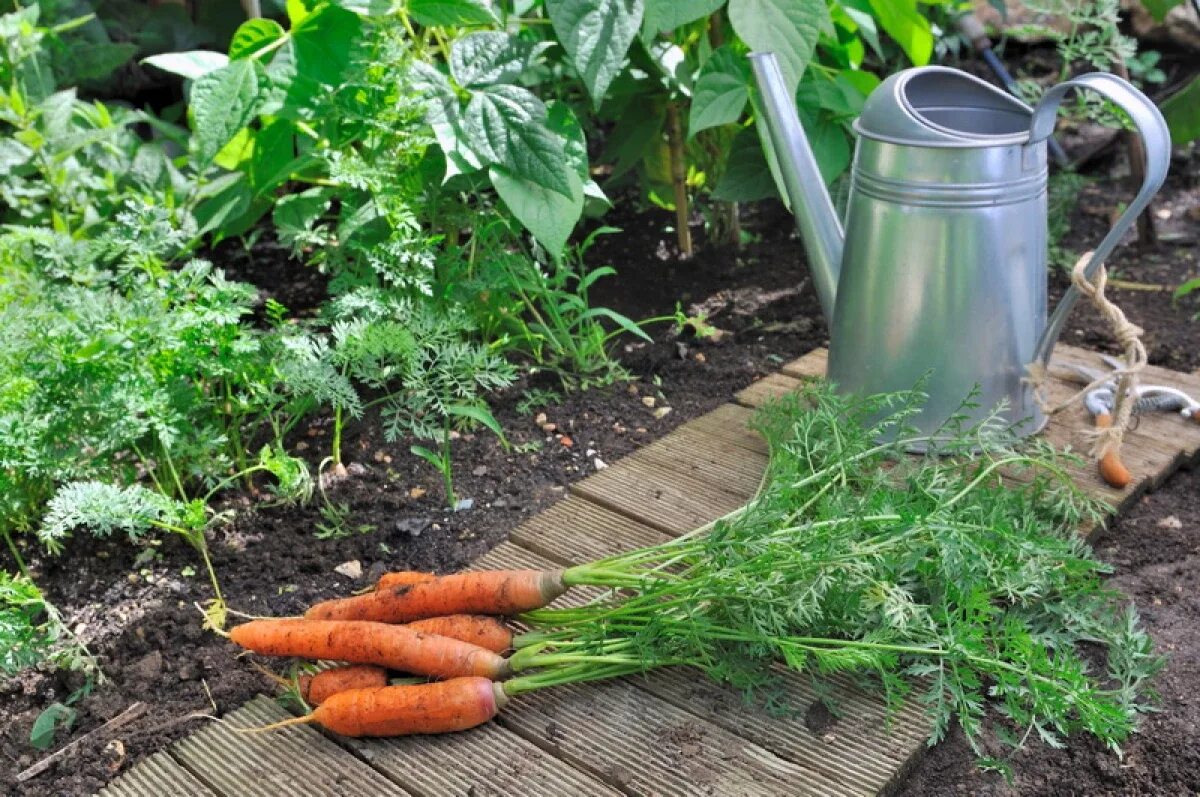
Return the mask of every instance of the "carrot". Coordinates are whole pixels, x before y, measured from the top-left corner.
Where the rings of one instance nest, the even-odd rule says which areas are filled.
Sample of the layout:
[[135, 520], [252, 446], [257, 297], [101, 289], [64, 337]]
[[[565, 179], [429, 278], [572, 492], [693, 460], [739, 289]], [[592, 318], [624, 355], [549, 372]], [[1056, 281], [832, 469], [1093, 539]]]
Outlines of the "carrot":
[[[1124, 489], [1132, 480], [1132, 474], [1121, 461], [1116, 451], [1110, 451], [1098, 462], [1098, 469], [1103, 479], [1108, 485], [1117, 489]], [[1112, 426], [1113, 420], [1111, 415], [1107, 413], [1096, 414], [1094, 421], [1097, 428], [1108, 428]]]
[[497, 653], [502, 653], [512, 647], [513, 633], [502, 621], [494, 617], [477, 615], [458, 614], [415, 621], [406, 625], [413, 630], [449, 637], [474, 644]]
[[501, 571], [469, 572], [442, 576], [426, 582], [392, 587], [359, 596], [326, 601], [315, 605], [306, 612], [306, 618], [321, 620], [366, 620], [382, 622], [406, 622], [453, 614], [509, 615], [541, 607], [549, 603], [566, 591], [562, 571], [515, 570]]
[[352, 664], [335, 667], [310, 675], [302, 675], [297, 679], [301, 698], [311, 705], [320, 705], [334, 694], [352, 689], [385, 686], [389, 683], [386, 669], [377, 665], [361, 664]]
[[375, 590], [381, 590], [393, 587], [419, 583], [433, 580], [437, 578], [436, 574], [416, 571], [397, 571], [383, 574], [378, 580], [375, 586]]
[[329, 621], [294, 619], [254, 620], [235, 627], [230, 631], [230, 639], [243, 647], [260, 654], [278, 656], [296, 656], [314, 659], [327, 659], [362, 664], [372, 664], [416, 674], [444, 678], [464, 676], [482, 676], [498, 680], [510, 675], [511, 669], [506, 659], [491, 651], [469, 643], [412, 629], [405, 626], [361, 621]]
[[482, 677], [461, 677], [445, 681], [419, 685], [386, 686], [351, 690], [335, 694], [309, 714], [252, 730], [263, 731], [291, 725], [315, 723], [333, 732], [349, 737], [379, 737], [446, 733], [464, 730], [477, 726], [493, 718], [509, 700], [502, 686]]

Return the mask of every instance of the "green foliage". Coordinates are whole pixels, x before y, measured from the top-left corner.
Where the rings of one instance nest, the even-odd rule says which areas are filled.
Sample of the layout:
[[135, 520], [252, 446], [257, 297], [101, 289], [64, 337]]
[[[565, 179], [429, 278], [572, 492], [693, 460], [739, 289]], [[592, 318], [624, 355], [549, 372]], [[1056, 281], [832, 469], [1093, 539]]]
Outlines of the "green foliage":
[[1161, 104], [1161, 109], [1170, 129], [1173, 145], [1184, 146], [1200, 138], [1200, 77], [1196, 77], [1183, 88], [1176, 92]]
[[[623, 594], [576, 609], [537, 610], [526, 617], [542, 630], [542, 645], [521, 650], [511, 658], [515, 669], [550, 667], [509, 682], [510, 692], [685, 663], [769, 703], [786, 699], [774, 669], [777, 662], [818, 677], [849, 672], [886, 695], [890, 706], [914, 695], [932, 719], [931, 744], [943, 738], [951, 722], [957, 722], [984, 766], [1007, 767], [1004, 760], [985, 757], [985, 736], [1020, 749], [1032, 738], [1057, 747], [1071, 733], [1090, 733], [1114, 750], [1135, 730], [1148, 679], [1162, 666], [1129, 601], [1102, 584], [1108, 570], [1077, 535], [1078, 524], [1098, 521], [1103, 509], [1074, 486], [1062, 457], [1046, 443], [1017, 441], [996, 417], [971, 427], [958, 417], [930, 436], [906, 426], [925, 400], [917, 393], [861, 398], [839, 396], [827, 385], [815, 383], [760, 410], [754, 422], [772, 452], [762, 490], [747, 507], [674, 541], [566, 570], [565, 582], [623, 588]], [[928, 457], [912, 457], [907, 450], [916, 443], [931, 447]], [[1013, 480], [998, 478], [1006, 469], [1020, 474]]]

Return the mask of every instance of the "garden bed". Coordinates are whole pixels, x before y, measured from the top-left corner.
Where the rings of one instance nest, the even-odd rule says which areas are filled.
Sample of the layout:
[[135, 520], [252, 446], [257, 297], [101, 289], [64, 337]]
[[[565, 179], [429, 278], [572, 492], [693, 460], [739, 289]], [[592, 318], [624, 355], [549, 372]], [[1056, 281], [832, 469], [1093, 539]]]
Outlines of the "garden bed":
[[[814, 294], [805, 281], [789, 217], [776, 204], [756, 207], [745, 221], [758, 240], [739, 252], [707, 249], [688, 262], [674, 258], [667, 214], [651, 213], [619, 220], [626, 234], [605, 238], [588, 255], [592, 263], [616, 265], [622, 279], [598, 283], [592, 300], [636, 318], [672, 313], [677, 302], [703, 305], [722, 336], [710, 341], [653, 328], [656, 344], [625, 343], [619, 357], [635, 378], [630, 383], [568, 394], [557, 406], [518, 407], [527, 389], [557, 387], [546, 374], [509, 389], [494, 409], [514, 445], [541, 443], [541, 450], [506, 454], [492, 436], [465, 436], [453, 450], [459, 493], [475, 502], [466, 512], [445, 513], [438, 476], [408, 452], [409, 440], [385, 444], [370, 418], [349, 428], [345, 445], [352, 476], [331, 490], [330, 498], [351, 506], [350, 524], [373, 529], [342, 540], [317, 540], [313, 532], [323, 520], [317, 508], [257, 508], [251, 496], [231, 495], [225, 503], [239, 514], [215, 539], [213, 558], [231, 607], [255, 614], [291, 614], [318, 598], [359, 586], [383, 568], [455, 569], [504, 539], [512, 527], [561, 497], [565, 485], [729, 399], [734, 391], [826, 340]], [[229, 711], [270, 685], [236, 660], [231, 645], [202, 631], [194, 602], [208, 598], [208, 584], [193, 574], [195, 553], [172, 536], [146, 556], [123, 542], [108, 543], [80, 537], [61, 558], [32, 562], [47, 593], [91, 642], [108, 679], [79, 704], [80, 718], [70, 734], [60, 734], [56, 747], [85, 734], [140, 699], [150, 709], [112, 737], [93, 736], [43, 774], [22, 785], [4, 784], [16, 794], [85, 794], [206, 720], [190, 715]], [[1196, 473], [1184, 473], [1147, 498], [1100, 542], [1100, 553], [1118, 568], [1114, 583], [1136, 599], [1152, 635], [1172, 660], [1158, 679], [1162, 711], [1147, 718], [1146, 732], [1129, 743], [1125, 763], [1079, 739], [1063, 752], [1040, 749], [1017, 757], [1019, 793], [1178, 793], [1196, 788], [1200, 714], [1195, 696], [1197, 645], [1195, 587], [1200, 513]], [[1191, 307], [1173, 305], [1167, 291], [1113, 291], [1132, 319], [1146, 326], [1151, 362], [1186, 371], [1198, 367]], [[28, 746], [28, 730], [40, 710], [78, 685], [70, 675], [30, 672], [4, 687], [0, 744], [11, 774], [43, 757]], [[976, 773], [966, 748], [952, 737], [914, 769], [905, 794], [1006, 792], [998, 776]], [[1123, 247], [1110, 266], [1123, 278], [1174, 287], [1196, 273], [1195, 240], [1149, 253]], [[297, 308], [316, 291], [265, 246], [251, 262], [223, 249], [213, 259]], [[1102, 183], [1084, 190], [1065, 247], [1087, 248], [1098, 237], [1115, 190]], [[1162, 205], [1177, 222], [1196, 207], [1195, 161], [1178, 165]], [[1081, 307], [1063, 339], [1073, 344], [1105, 349], [1108, 337]], [[297, 430], [296, 442], [329, 434], [320, 419]], [[358, 580], [334, 571], [352, 561], [362, 568]], [[1066, 282], [1056, 276], [1056, 295]]]

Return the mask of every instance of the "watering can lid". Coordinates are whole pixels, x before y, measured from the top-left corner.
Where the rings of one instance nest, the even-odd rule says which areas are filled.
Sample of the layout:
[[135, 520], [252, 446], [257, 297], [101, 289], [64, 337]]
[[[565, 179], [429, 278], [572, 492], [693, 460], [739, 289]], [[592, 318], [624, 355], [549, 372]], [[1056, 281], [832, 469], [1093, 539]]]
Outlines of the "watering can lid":
[[906, 69], [890, 76], [870, 94], [854, 127], [860, 135], [893, 143], [931, 147], [975, 147], [1020, 144], [1028, 140], [1031, 107], [1001, 90], [961, 70], [936, 66]]

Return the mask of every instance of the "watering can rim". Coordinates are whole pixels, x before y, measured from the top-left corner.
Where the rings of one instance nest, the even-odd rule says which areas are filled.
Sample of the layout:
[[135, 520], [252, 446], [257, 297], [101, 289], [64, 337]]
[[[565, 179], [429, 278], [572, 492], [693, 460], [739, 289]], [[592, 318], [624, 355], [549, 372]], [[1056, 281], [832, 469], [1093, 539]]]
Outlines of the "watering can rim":
[[[1030, 142], [1029, 121], [1035, 112], [1031, 106], [1003, 90], [963, 70], [939, 65], [906, 68], [891, 75], [872, 91], [852, 126], [857, 135], [890, 144], [928, 148], [975, 149], [1024, 145]], [[912, 102], [906, 90], [911, 80], [932, 74], [948, 75], [967, 84], [997, 109], [1020, 114], [1025, 120], [1018, 131], [1001, 133], [968, 132], [944, 126], [926, 117]]]

